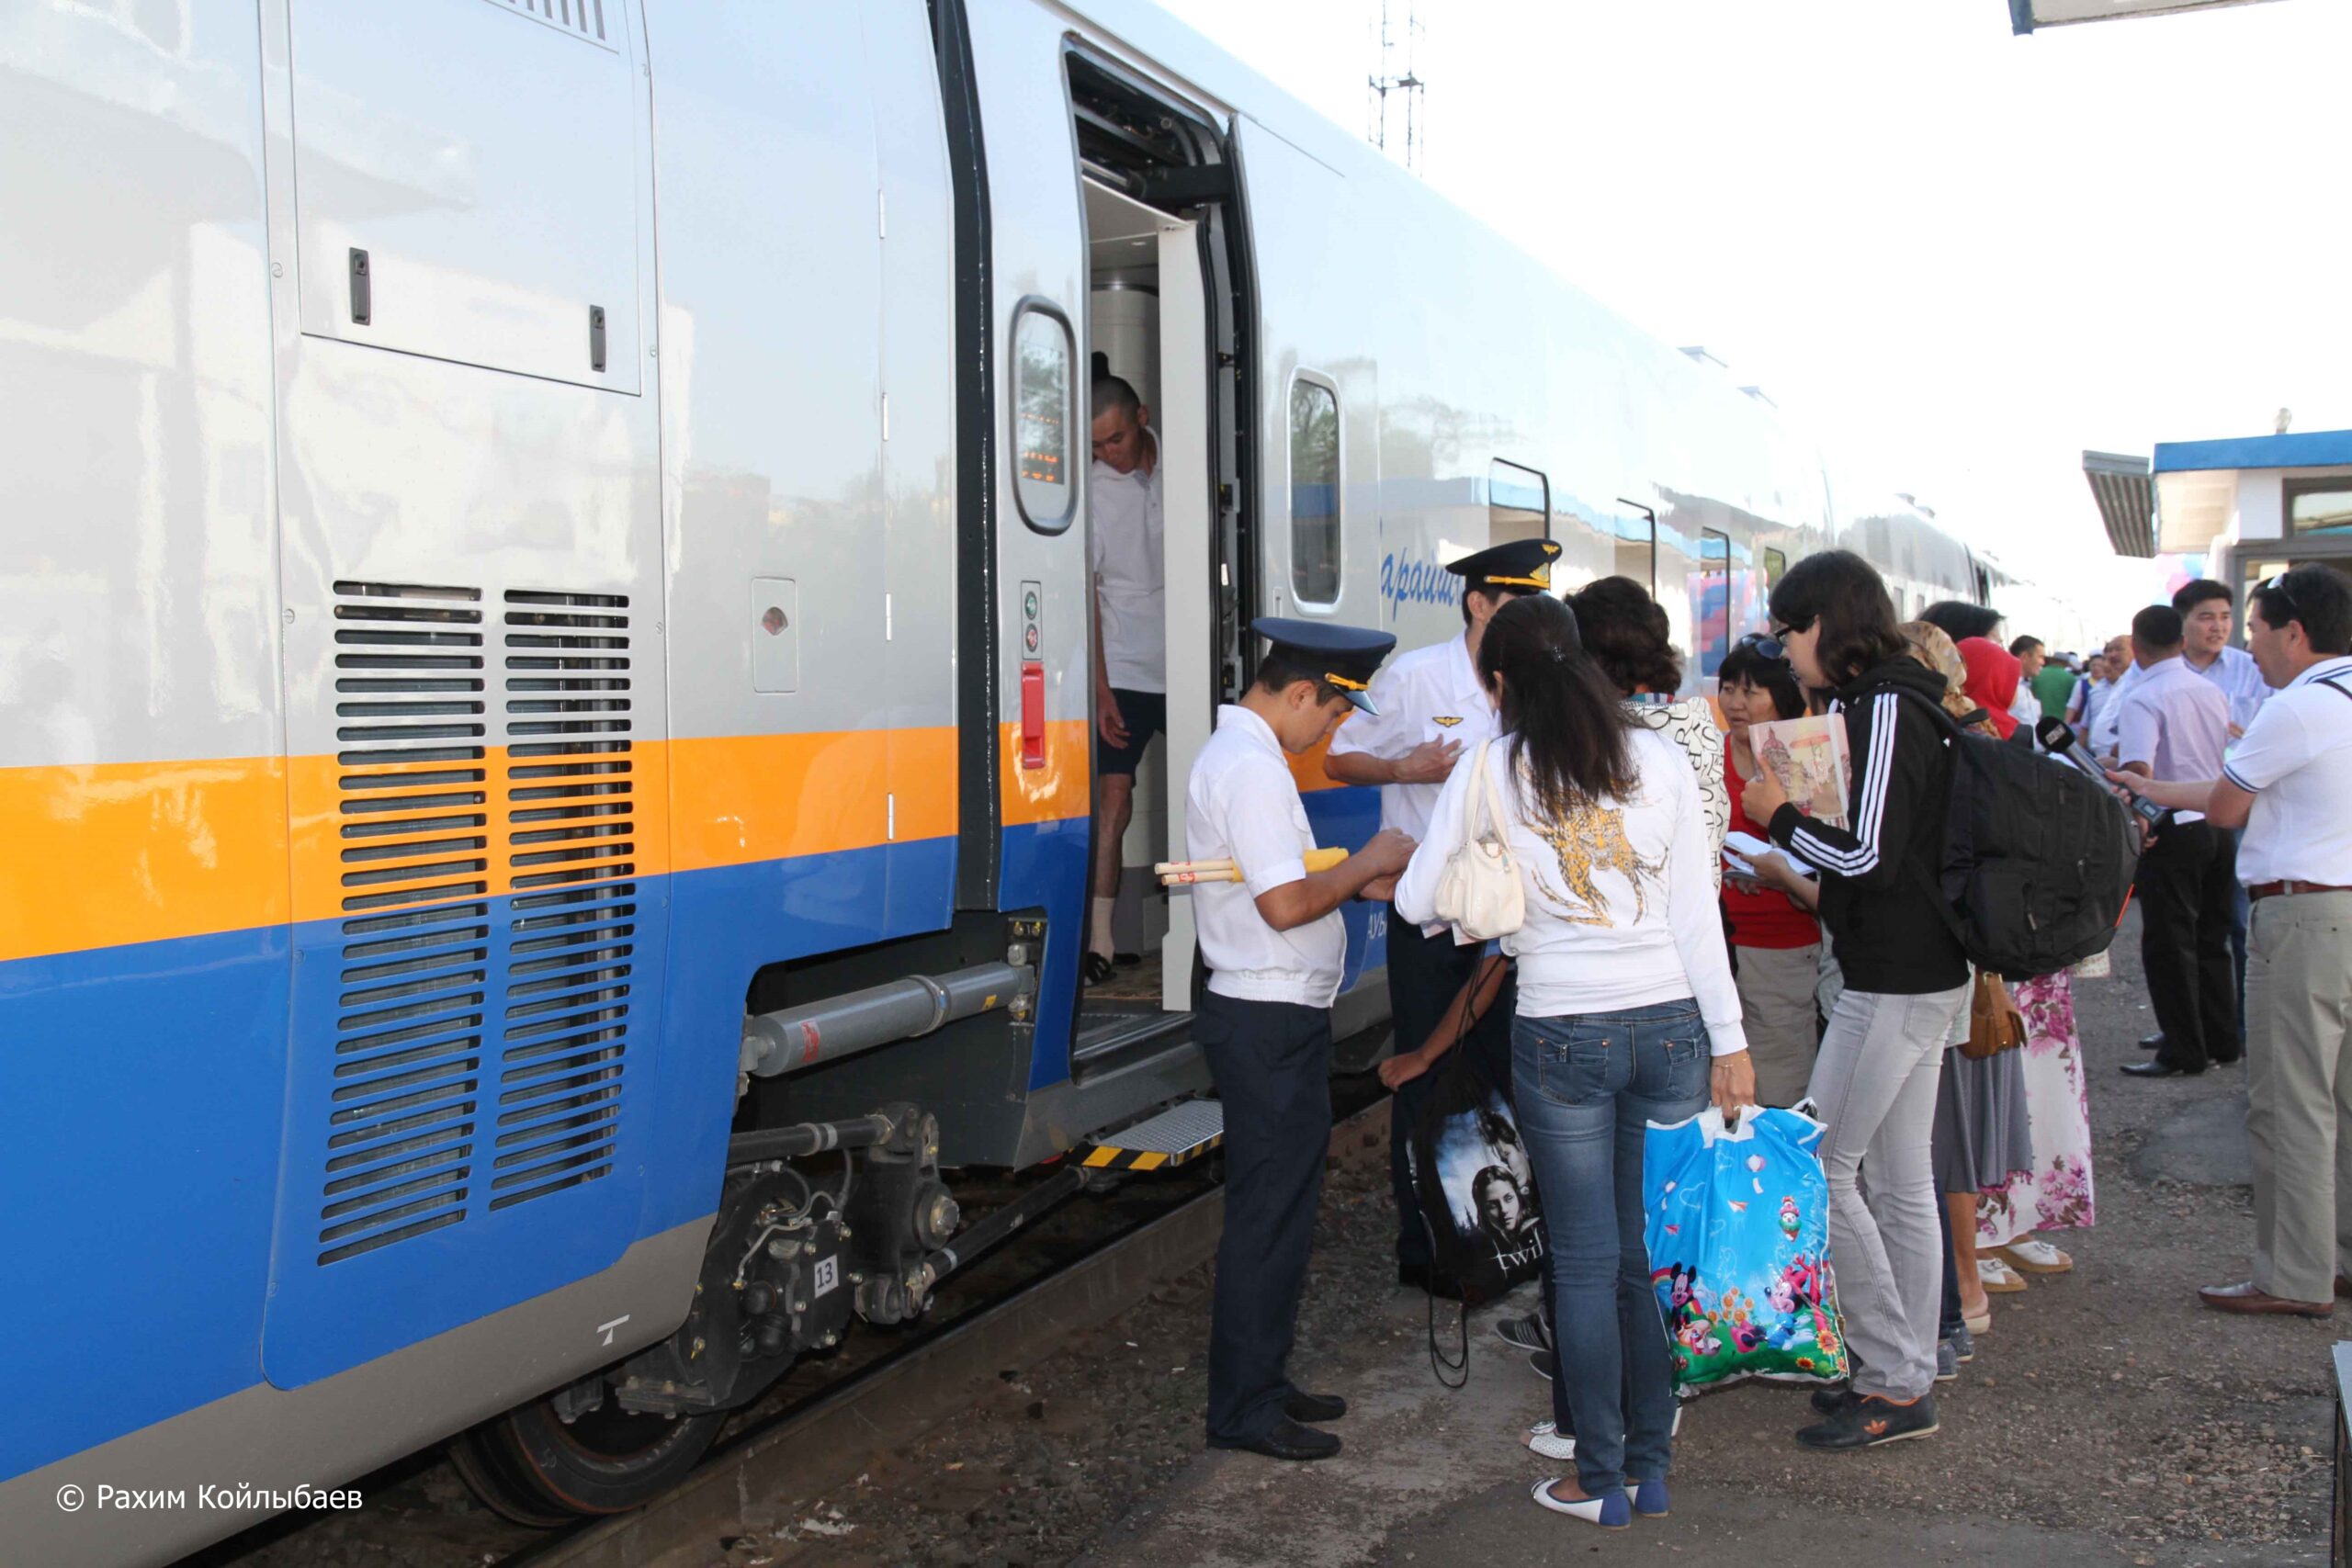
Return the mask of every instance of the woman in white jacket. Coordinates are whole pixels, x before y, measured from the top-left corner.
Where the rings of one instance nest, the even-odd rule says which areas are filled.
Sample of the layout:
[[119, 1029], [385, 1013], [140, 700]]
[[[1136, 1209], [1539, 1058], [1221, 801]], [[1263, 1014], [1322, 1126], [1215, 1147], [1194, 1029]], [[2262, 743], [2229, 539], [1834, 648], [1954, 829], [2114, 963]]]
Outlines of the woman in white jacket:
[[1483, 765], [1501, 801], [1504, 836], [1523, 885], [1527, 918], [1503, 946], [1518, 959], [1519, 994], [1512, 1035], [1515, 1105], [1546, 1216], [1556, 1299], [1556, 1400], [1574, 1419], [1577, 1476], [1539, 1483], [1533, 1497], [1545, 1507], [1614, 1528], [1666, 1509], [1673, 1404], [1669, 1348], [1645, 1251], [1642, 1157], [1646, 1122], [1686, 1120], [1713, 1098], [1727, 1107], [1753, 1102], [1753, 1078], [1717, 908], [1710, 847], [1693, 773], [1671, 740], [1633, 723], [1580, 642], [1574, 614], [1556, 598], [1532, 595], [1506, 605], [1487, 626], [1478, 671], [1500, 713], [1498, 740], [1461, 760], [1435, 806], [1430, 829], [1395, 891], [1398, 918], [1427, 922], [1446, 861], [1464, 841], [1464, 804]]

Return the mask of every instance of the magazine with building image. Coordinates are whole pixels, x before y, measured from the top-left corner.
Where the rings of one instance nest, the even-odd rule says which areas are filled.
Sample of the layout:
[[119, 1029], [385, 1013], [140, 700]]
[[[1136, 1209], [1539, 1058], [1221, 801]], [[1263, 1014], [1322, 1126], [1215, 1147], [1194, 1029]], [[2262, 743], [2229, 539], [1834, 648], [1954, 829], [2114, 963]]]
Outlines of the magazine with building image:
[[1772, 771], [1790, 800], [1806, 816], [1839, 829], [1848, 829], [1850, 761], [1843, 716], [1836, 713], [1753, 725], [1750, 731], [1750, 746], [1759, 761]]

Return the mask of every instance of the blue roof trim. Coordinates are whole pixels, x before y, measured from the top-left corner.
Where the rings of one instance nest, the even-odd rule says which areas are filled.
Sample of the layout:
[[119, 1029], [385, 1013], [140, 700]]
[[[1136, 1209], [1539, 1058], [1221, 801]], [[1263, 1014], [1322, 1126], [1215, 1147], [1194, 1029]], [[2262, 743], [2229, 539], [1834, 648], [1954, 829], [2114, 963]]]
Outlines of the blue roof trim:
[[2154, 450], [2153, 471], [2157, 474], [2187, 471], [2352, 466], [2352, 429], [2214, 440], [2157, 444]]

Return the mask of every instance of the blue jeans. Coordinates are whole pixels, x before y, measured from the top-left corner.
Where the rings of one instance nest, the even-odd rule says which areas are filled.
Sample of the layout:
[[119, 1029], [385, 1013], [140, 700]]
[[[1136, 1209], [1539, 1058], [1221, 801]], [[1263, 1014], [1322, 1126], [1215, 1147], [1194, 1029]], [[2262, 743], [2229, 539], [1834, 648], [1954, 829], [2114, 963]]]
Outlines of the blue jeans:
[[1635, 1480], [1665, 1480], [1669, 1470], [1674, 1399], [1670, 1347], [1654, 1290], [1645, 1233], [1644, 1145], [1647, 1122], [1683, 1121], [1705, 1108], [1711, 1066], [1706, 1033], [1694, 1001], [1683, 1000], [1606, 1013], [1515, 1020], [1512, 1039], [1516, 1113], [1537, 1183], [1550, 1240], [1555, 1313], [1555, 1389], [1573, 1416], [1578, 1482], [1589, 1495], [1601, 1496]]

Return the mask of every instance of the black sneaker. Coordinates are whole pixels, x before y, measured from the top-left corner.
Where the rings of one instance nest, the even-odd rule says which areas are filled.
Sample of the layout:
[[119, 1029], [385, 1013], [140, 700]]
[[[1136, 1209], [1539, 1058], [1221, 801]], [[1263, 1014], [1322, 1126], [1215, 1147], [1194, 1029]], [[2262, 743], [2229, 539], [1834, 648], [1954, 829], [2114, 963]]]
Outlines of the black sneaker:
[[1954, 1330], [1948, 1341], [1953, 1348], [1956, 1360], [1963, 1365], [1973, 1361], [1976, 1353], [1973, 1333], [1963, 1325]]
[[1954, 1344], [1951, 1339], [1939, 1341], [1934, 1379], [1937, 1383], [1957, 1382], [1959, 1377], [1959, 1362]]
[[1493, 1332], [1507, 1344], [1519, 1350], [1533, 1352], [1550, 1349], [1550, 1341], [1544, 1333], [1541, 1314], [1532, 1314], [1524, 1316], [1498, 1318], [1492, 1325]]
[[1540, 1377], [1548, 1382], [1553, 1381], [1555, 1374], [1555, 1358], [1551, 1351], [1540, 1351], [1530, 1355], [1529, 1361], [1532, 1368]]
[[1832, 1416], [1842, 1410], [1848, 1402], [1853, 1397], [1849, 1382], [1840, 1382], [1815, 1389], [1809, 1398], [1813, 1408], [1824, 1416]]
[[1933, 1393], [1928, 1393], [1904, 1404], [1873, 1394], [1856, 1397], [1819, 1424], [1800, 1430], [1795, 1438], [1802, 1446], [1824, 1451], [1846, 1451], [1929, 1435], [1939, 1429]]

